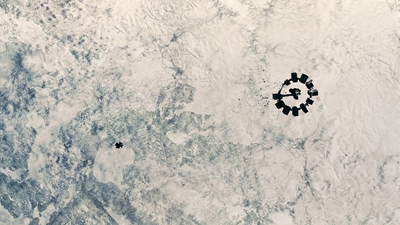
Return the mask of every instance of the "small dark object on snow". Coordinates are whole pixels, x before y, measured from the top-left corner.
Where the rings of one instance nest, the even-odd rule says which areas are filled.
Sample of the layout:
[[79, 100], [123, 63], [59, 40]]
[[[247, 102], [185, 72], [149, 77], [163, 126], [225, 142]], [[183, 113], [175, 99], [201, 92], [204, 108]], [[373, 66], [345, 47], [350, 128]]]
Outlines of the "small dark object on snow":
[[301, 83], [305, 84], [308, 78], [308, 76], [304, 74], [302, 74], [299, 80]]
[[285, 103], [282, 101], [280, 100], [274, 105], [279, 109], [285, 106]]
[[273, 94], [273, 99], [275, 100], [282, 99], [282, 95], [279, 93], [275, 93], [277, 94]]
[[306, 104], [301, 104], [300, 107], [303, 111], [305, 113], [309, 112], [308, 111], [308, 110], [305, 105]]
[[283, 110], [281, 111], [286, 115], [288, 115], [291, 110], [291, 107], [285, 105]]
[[298, 116], [299, 115], [299, 111], [297, 107], [292, 107], [292, 115], [294, 116]]
[[308, 94], [311, 96], [318, 96], [318, 90], [314, 89], [310, 89], [312, 90], [308, 90]]
[[119, 142], [118, 141], [115, 145], [116, 149], [117, 147], [118, 149], [123, 147], [123, 143]]
[[294, 99], [298, 100], [298, 95], [302, 94], [301, 93], [300, 89], [296, 88], [292, 89], [289, 89], [289, 91], [294, 98]]
[[309, 82], [306, 82], [306, 87], [309, 89], [313, 88], [314, 86], [312, 82], [311, 81], [307, 81]]
[[297, 73], [291, 73], [291, 78], [293, 82], [297, 82], [298, 80]]

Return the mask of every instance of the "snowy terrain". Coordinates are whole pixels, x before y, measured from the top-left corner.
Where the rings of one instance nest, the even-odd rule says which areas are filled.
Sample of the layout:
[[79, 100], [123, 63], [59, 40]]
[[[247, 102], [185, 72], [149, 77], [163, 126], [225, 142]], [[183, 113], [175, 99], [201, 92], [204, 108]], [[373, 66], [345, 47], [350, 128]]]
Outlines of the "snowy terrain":
[[[225, 225], [360, 224], [400, 224], [400, 0], [305, 0], [301, 1], [287, 0], [197, 0], [193, 1], [139, 0], [62, 0], [48, 1], [26, 0], [0, 1], [0, 225], [72, 224], [198, 224]], [[308, 74], [319, 92], [308, 112], [297, 117], [287, 116], [277, 109], [271, 97], [292, 72]], [[113, 144], [120, 141], [125, 147], [118, 149]]]

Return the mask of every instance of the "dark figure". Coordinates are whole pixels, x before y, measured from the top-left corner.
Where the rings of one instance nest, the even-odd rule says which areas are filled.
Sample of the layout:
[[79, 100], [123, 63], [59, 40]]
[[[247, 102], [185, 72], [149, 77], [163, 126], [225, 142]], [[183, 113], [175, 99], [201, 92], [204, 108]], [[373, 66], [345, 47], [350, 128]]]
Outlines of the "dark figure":
[[298, 116], [299, 115], [299, 111], [297, 107], [292, 107], [292, 115], [294, 116]]
[[302, 74], [299, 80], [301, 83], [305, 84], [308, 78], [309, 77], [305, 74]]
[[300, 107], [303, 111], [305, 113], [309, 112], [308, 111], [308, 109], [307, 109], [305, 104], [301, 104]]
[[318, 96], [318, 90], [314, 89], [310, 89], [312, 90], [308, 90], [309, 97], [310, 96]]
[[279, 93], [273, 94], [273, 99], [278, 100], [282, 99], [284, 97], [292, 96], [297, 100], [299, 95], [301, 94], [301, 90], [296, 88], [292, 88], [294, 89], [289, 89], [289, 92], [292, 94], [285, 94], [283, 95]]
[[291, 107], [285, 105], [283, 108], [282, 112], [286, 115], [288, 115], [291, 110]]
[[275, 100], [282, 99], [282, 95], [279, 93], [275, 93], [277, 94], [273, 94], [273, 99]]
[[307, 83], [306, 81], [306, 86], [308, 89], [312, 89], [314, 86], [312, 82], [313, 81], [308, 81]]
[[293, 82], [297, 82], [298, 80], [297, 73], [293, 72], [295, 73], [291, 73], [291, 79]]
[[294, 99], [298, 100], [298, 94], [299, 96], [301, 92], [300, 89], [294, 88], [293, 89], [289, 89], [289, 91], [294, 98]]
[[123, 147], [123, 143], [119, 142], [118, 141], [115, 145], [116, 149], [117, 147], [118, 149]]
[[274, 105], [279, 109], [285, 106], [285, 103], [282, 101], [280, 100]]

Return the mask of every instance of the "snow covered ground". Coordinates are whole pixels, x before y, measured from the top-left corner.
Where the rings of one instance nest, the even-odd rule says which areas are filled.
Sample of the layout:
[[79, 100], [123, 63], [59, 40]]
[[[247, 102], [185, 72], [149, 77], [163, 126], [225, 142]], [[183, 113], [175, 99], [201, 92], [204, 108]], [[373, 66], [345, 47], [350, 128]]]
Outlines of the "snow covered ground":
[[[216, 224], [273, 224], [280, 225], [303, 224], [400, 224], [400, 2], [396, 0], [305, 0], [301, 1], [213, 0], [180, 1], [150, 0], [62, 0], [52, 1], [22, 0], [0, 1], [0, 224], [14, 225], [27, 224]], [[293, 71], [309, 75], [319, 93], [307, 114], [300, 113], [299, 117], [287, 116], [275, 107], [271, 98]], [[113, 144], [120, 141], [125, 146], [118, 150]]]

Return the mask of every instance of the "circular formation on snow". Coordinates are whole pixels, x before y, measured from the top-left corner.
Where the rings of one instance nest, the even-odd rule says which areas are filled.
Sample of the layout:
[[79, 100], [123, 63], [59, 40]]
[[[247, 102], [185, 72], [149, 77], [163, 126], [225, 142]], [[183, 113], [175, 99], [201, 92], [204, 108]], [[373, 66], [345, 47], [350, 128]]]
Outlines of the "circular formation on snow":
[[[314, 84], [313, 86], [312, 80], [307, 81], [309, 76], [303, 73], [299, 79], [297, 73], [293, 72], [290, 79], [285, 80], [280, 89], [277, 93], [273, 94], [273, 99], [278, 101], [275, 105], [278, 109], [282, 109], [283, 114], [288, 115], [291, 111], [293, 116], [299, 116], [299, 110], [301, 109], [304, 113], [308, 112], [307, 106], [312, 105], [313, 103], [312, 97], [318, 95], [318, 90], [314, 89]], [[281, 94], [283, 88], [297, 82], [304, 84], [308, 90], [307, 91], [308, 97], [305, 102], [297, 106], [287, 106], [283, 100], [284, 97], [293, 97], [296, 101], [300, 98], [297, 96], [301, 95], [301, 90], [297, 88], [290, 88], [289, 90], [290, 94]]]

